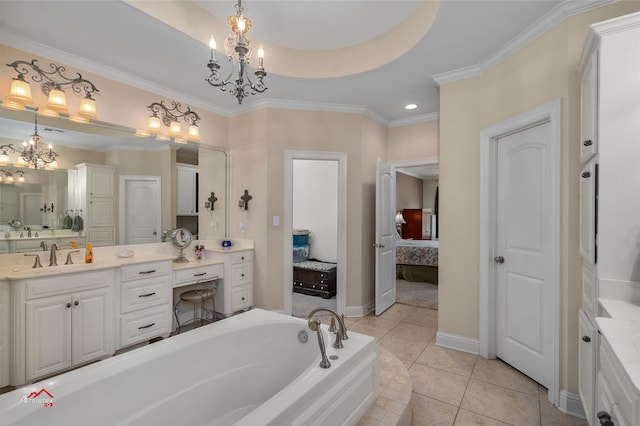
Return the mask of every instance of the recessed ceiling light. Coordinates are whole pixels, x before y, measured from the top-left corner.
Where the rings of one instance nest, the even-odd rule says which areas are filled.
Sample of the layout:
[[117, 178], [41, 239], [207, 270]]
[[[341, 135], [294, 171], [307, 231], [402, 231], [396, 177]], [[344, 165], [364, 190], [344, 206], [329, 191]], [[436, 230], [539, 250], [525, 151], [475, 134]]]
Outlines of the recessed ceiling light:
[[415, 104], [407, 104], [404, 108], [407, 110], [412, 110], [417, 108], [419, 106]]

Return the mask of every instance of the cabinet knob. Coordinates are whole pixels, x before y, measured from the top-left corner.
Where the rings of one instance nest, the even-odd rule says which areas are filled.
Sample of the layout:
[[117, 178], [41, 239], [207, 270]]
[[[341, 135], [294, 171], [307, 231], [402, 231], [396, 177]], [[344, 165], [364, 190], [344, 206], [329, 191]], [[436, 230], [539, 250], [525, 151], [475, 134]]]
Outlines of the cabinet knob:
[[600, 424], [603, 426], [614, 426], [614, 424], [611, 420], [610, 416], [607, 412], [601, 411], [597, 413], [598, 420], [599, 419], [600, 420]]
[[246, 275], [243, 273], [240, 275], [243, 277]]
[[586, 171], [581, 174], [582, 178], [589, 178], [591, 175], [591, 173], [587, 171]]
[[242, 301], [245, 301], [245, 297], [242, 297]]
[[69, 301], [66, 305], [67, 308], [71, 308], [72, 305]]
[[75, 306], [78, 306], [79, 305], [79, 301], [76, 300], [74, 303]]
[[590, 337], [585, 335], [586, 336], [582, 336], [582, 340], [585, 342], [589, 343], [591, 340], [591, 338]]
[[241, 260], [245, 260], [245, 257], [243, 256], [242, 255]]
[[593, 144], [592, 140], [586, 139], [588, 140], [583, 141], [583, 145], [587, 147], [593, 145]]

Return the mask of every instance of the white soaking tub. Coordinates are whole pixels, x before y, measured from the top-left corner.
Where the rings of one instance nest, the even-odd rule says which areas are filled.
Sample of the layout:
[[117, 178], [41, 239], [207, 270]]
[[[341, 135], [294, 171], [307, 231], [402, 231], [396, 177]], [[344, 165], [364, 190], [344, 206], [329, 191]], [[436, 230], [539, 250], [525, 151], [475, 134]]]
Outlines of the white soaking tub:
[[[177, 425], [295, 425], [322, 424], [326, 425], [355, 424], [376, 398], [377, 370], [377, 345], [372, 337], [350, 332], [343, 349], [332, 349], [333, 335], [323, 329], [328, 356], [332, 358], [330, 369], [319, 368], [320, 354], [316, 333], [308, 329], [306, 320], [258, 309], [250, 311], [88, 366], [0, 395], [0, 423], [4, 425]], [[302, 344], [298, 335], [301, 330], [307, 331], [308, 341]]]

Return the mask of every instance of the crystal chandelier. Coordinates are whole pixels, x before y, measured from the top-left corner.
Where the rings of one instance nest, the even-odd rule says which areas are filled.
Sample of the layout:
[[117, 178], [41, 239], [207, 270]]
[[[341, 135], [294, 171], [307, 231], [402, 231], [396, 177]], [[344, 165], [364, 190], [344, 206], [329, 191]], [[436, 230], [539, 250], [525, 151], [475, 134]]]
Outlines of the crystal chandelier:
[[37, 113], [35, 119], [35, 126], [34, 133], [29, 140], [22, 143], [22, 149], [15, 149], [12, 144], [0, 146], [0, 164], [5, 164], [9, 163], [9, 152], [13, 153], [17, 153], [19, 157], [17, 165], [22, 165], [36, 169], [40, 169], [48, 167], [53, 168], [57, 167], [57, 163], [56, 158], [58, 154], [54, 152], [51, 144], [45, 145], [42, 141], [42, 137], [38, 134], [37, 121]]
[[[262, 80], [266, 75], [263, 65], [264, 52], [261, 46], [258, 51], [258, 67], [254, 73], [257, 78], [256, 83], [252, 82], [247, 71], [252, 51], [251, 40], [245, 35], [251, 27], [251, 21], [243, 15], [241, 0], [236, 3], [236, 15], [229, 16], [228, 21], [231, 31], [224, 43], [225, 50], [232, 65], [229, 75], [223, 80], [219, 74], [220, 65], [215, 58], [216, 43], [212, 35], [210, 42], [211, 56], [207, 66], [212, 73], [206, 80], [209, 84], [224, 91], [228, 91], [242, 104], [243, 99], [251, 94], [262, 93], [267, 89]], [[236, 61], [238, 65], [237, 76], [232, 80], [233, 75], [236, 70]], [[237, 58], [233, 57], [235, 52]]]

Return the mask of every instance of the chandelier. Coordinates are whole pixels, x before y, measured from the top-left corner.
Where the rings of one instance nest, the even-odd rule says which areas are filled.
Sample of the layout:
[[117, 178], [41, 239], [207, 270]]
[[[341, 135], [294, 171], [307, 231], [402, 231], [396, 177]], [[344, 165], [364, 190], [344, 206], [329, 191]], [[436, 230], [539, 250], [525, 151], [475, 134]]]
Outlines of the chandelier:
[[[243, 15], [241, 0], [236, 3], [236, 15], [229, 16], [228, 21], [231, 31], [224, 43], [225, 50], [232, 65], [229, 75], [223, 79], [219, 75], [220, 66], [215, 57], [216, 43], [212, 35], [210, 43], [211, 56], [207, 66], [211, 72], [210, 76], [205, 80], [211, 85], [224, 91], [228, 91], [242, 104], [243, 99], [251, 94], [262, 93], [267, 89], [262, 80], [266, 75], [263, 65], [264, 52], [261, 46], [258, 51], [258, 67], [254, 73], [257, 79], [256, 83], [252, 82], [247, 70], [252, 52], [251, 40], [245, 35], [251, 27], [251, 21]], [[232, 80], [238, 62], [237, 76]], [[233, 57], [235, 52], [237, 58]]]
[[22, 143], [22, 149], [17, 149], [10, 144], [0, 146], [0, 164], [8, 164], [10, 161], [9, 156], [9, 152], [18, 154], [18, 164], [36, 169], [40, 169], [48, 167], [53, 168], [57, 168], [57, 163], [56, 158], [58, 154], [54, 152], [51, 144], [45, 145], [42, 141], [42, 137], [38, 134], [37, 121], [37, 113], [35, 119], [35, 126], [34, 133], [29, 140]]
[[[31, 80], [40, 84], [41, 91], [49, 98], [45, 108], [39, 108], [40, 115], [52, 117], [58, 117], [60, 113], [68, 114], [70, 120], [85, 123], [92, 119], [97, 119], [96, 103], [92, 96], [99, 91], [91, 81], [84, 79], [79, 72], [75, 78], [70, 78], [65, 75], [66, 67], [50, 63], [50, 71], [45, 71], [37, 65], [38, 60], [34, 59], [30, 62], [19, 60], [6, 65], [13, 68], [18, 73], [17, 77], [12, 79], [9, 97], [3, 101], [2, 106], [7, 109], [20, 110], [25, 110], [25, 106], [33, 103], [30, 84], [25, 78], [27, 74], [32, 73]], [[77, 95], [81, 95], [84, 91], [84, 96], [81, 101], [77, 115], [69, 114], [64, 87], [70, 88]]]

